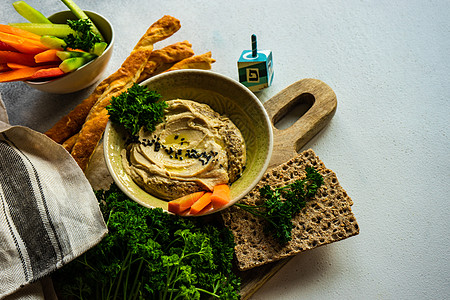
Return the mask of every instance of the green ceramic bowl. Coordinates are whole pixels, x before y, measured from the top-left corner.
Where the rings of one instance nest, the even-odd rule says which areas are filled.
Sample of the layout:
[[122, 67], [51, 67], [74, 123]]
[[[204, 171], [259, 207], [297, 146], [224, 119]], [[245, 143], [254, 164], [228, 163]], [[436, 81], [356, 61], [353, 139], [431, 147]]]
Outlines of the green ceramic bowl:
[[[247, 160], [246, 167], [241, 177], [231, 185], [231, 202], [219, 210], [224, 209], [232, 205], [248, 193], [260, 180], [267, 168], [271, 157], [273, 144], [273, 134], [270, 120], [261, 102], [253, 93], [240, 83], [228, 77], [210, 71], [200, 70], [180, 70], [161, 74], [141, 83], [149, 88], [161, 94], [163, 100], [180, 99], [193, 100], [210, 105], [218, 113], [226, 115], [233, 121], [243, 134], [246, 143], [247, 153]], [[124, 146], [126, 134], [121, 126], [109, 122], [105, 131], [104, 140], [104, 148], [105, 158], [109, 172], [120, 189], [132, 199], [142, 205], [150, 208], [159, 207], [167, 211], [168, 207], [168, 202], [157, 198], [149, 194], [139, 187], [126, 173], [123, 168], [120, 153]]]

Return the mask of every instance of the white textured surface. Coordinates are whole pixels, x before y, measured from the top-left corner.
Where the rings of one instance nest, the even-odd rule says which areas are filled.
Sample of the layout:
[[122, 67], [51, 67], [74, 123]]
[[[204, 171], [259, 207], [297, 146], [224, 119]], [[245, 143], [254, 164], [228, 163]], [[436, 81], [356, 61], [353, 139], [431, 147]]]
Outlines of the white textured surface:
[[[338, 97], [338, 110], [329, 125], [308, 144], [330, 168], [336, 172], [341, 183], [354, 201], [353, 210], [361, 229], [360, 235], [297, 256], [254, 295], [253, 299], [450, 299], [449, 211], [450, 153], [449, 125], [450, 101], [449, 73], [450, 69], [450, 1], [256, 1], [244, 6], [242, 1], [159, 1], [137, 0], [94, 1], [76, 0], [83, 9], [97, 11], [111, 20], [116, 30], [116, 46], [107, 74], [117, 69], [148, 26], [166, 13], [181, 19], [182, 29], [160, 46], [187, 39], [198, 54], [211, 50], [216, 60], [212, 70], [237, 79], [236, 62], [242, 50], [250, 48], [250, 34], [257, 34], [259, 48], [273, 50], [275, 75], [273, 85], [257, 95], [263, 102], [296, 80], [310, 77], [320, 79], [332, 87]], [[93, 88], [66, 96], [50, 95], [35, 91], [21, 83], [0, 84], [11, 123], [25, 125], [40, 131], [45, 131], [86, 96]], [[26, 0], [30, 4], [48, 15], [66, 7], [58, 0]], [[21, 21], [12, 7], [12, 0], [3, 0], [0, 12], [1, 23]]]

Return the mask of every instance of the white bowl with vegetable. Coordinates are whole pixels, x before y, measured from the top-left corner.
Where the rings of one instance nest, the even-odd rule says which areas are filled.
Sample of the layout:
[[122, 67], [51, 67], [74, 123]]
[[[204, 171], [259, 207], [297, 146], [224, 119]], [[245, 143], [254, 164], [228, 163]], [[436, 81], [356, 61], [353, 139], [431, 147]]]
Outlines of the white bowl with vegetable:
[[[272, 153], [273, 141], [272, 127], [268, 116], [262, 104], [254, 94], [240, 83], [228, 77], [210, 71], [200, 70], [179, 70], [158, 75], [142, 83], [144, 87], [161, 95], [160, 101], [166, 101], [167, 105], [162, 123], [157, 124], [154, 130], [142, 130], [136, 135], [127, 130], [126, 125], [135, 123], [135, 116], [139, 116], [139, 105], [144, 102], [141, 96], [137, 106], [130, 102], [118, 104], [116, 111], [120, 112], [124, 108], [136, 107], [136, 113], [130, 112], [129, 117], [122, 115], [121, 122], [110, 112], [110, 120], [105, 131], [103, 143], [106, 163], [112, 177], [120, 189], [132, 199], [142, 205], [151, 208], [159, 207], [167, 211], [186, 216], [201, 216], [217, 212], [231, 206], [248, 193], [260, 180], [267, 168]], [[228, 202], [223, 202], [216, 206], [212, 196], [206, 207], [193, 213], [194, 202], [188, 205], [176, 203], [185, 208], [173, 206], [171, 210], [171, 202], [181, 197], [173, 195], [170, 201], [163, 193], [178, 190], [183, 193], [186, 182], [191, 182], [190, 174], [195, 174], [194, 182], [202, 180], [202, 184], [207, 185], [198, 174], [209, 174], [204, 171], [219, 172], [223, 167], [228, 173]], [[148, 177], [147, 186], [143, 186], [139, 178], [134, 177], [130, 161], [141, 156], [138, 152], [131, 153], [131, 146], [144, 147], [145, 155], [152, 161], [158, 161], [157, 169], [163, 164], [163, 172], [154, 177]], [[233, 154], [240, 151], [242, 144], [239, 135], [243, 137], [245, 144], [245, 161], [243, 167], [239, 169], [239, 174], [233, 181], [230, 171], [234, 170], [242, 156]], [[240, 135], [228, 122], [223, 132], [220, 121], [224, 119], [233, 123], [239, 129]], [[212, 128], [220, 128], [217, 136], [213, 130], [207, 131], [210, 123]], [[212, 152], [210, 147], [217, 141], [219, 147]], [[142, 170], [138, 162], [135, 172], [140, 174]], [[213, 185], [212, 193], [224, 183]], [[153, 175], [154, 166], [150, 164], [149, 169]], [[141, 136], [141, 134], [150, 134], [150, 138]], [[186, 195], [196, 194], [189, 190]], [[129, 95], [138, 95], [134, 90]], [[156, 190], [163, 196], [155, 195]], [[169, 179], [164, 178], [166, 171]], [[222, 151], [226, 151], [225, 155], [221, 156]], [[205, 189], [205, 196], [209, 189]], [[111, 105], [116, 105], [112, 100]]]
[[[104, 17], [97, 13], [89, 11], [83, 11], [95, 25], [106, 43], [106, 48], [100, 49], [101, 55], [97, 56], [94, 49], [89, 53], [82, 53], [83, 57], [77, 57], [67, 60], [68, 64], [64, 64], [66, 59], [71, 58], [75, 55], [77, 55], [77, 51], [60, 51], [62, 63], [60, 66], [61, 69], [67, 68], [67, 73], [60, 77], [50, 80], [31, 80], [25, 81], [26, 84], [40, 91], [57, 94], [65, 94], [79, 91], [90, 86], [99, 80], [104, 73], [112, 55], [114, 43], [114, 31], [110, 22]], [[70, 32], [67, 29], [67, 20], [76, 20], [79, 18], [71, 11], [63, 11], [54, 14], [47, 18], [54, 24], [41, 24], [32, 29], [25, 26], [33, 26], [28, 24], [13, 24], [20, 28], [33, 32], [40, 35], [45, 35], [47, 31], [52, 33], [48, 36], [46, 36], [48, 43], [53, 43], [52, 39], [50, 35], [54, 37], [55, 43], [62, 40], [62, 36]], [[54, 32], [58, 36], [53, 36]], [[71, 68], [76, 69], [71, 72]]]

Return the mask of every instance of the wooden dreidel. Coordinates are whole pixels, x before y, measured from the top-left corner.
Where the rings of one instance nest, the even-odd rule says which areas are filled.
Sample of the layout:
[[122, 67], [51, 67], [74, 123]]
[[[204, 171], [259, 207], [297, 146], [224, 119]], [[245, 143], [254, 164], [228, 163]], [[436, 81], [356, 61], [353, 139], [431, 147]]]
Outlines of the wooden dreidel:
[[239, 81], [253, 92], [258, 91], [270, 86], [272, 82], [274, 73], [273, 70], [272, 51], [268, 50], [262, 50], [258, 51], [257, 46], [256, 35], [252, 34], [252, 50], [244, 50], [241, 55], [238, 61], [238, 67]]

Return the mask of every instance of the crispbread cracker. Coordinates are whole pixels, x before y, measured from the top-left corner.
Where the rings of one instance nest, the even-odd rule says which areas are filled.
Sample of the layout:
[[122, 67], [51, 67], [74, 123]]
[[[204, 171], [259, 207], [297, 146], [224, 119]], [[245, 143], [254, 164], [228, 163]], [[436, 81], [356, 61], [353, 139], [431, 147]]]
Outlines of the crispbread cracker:
[[335, 173], [325, 167], [324, 163], [316, 156], [313, 150], [309, 149], [283, 164], [268, 171], [257, 185], [241, 202], [249, 204], [256, 204], [261, 201], [259, 194], [259, 189], [268, 184], [273, 187], [283, 186], [305, 177], [305, 168], [312, 165], [324, 178], [324, 183], [314, 198], [308, 201], [305, 208], [293, 220], [292, 240], [284, 246], [280, 245], [278, 241], [264, 233], [265, 221], [235, 206], [230, 207], [222, 213], [224, 224], [233, 232], [236, 245], [235, 250], [239, 269], [246, 270], [288, 257], [310, 249], [344, 239], [359, 234], [359, 227], [351, 210], [353, 203], [351, 199], [340, 185]]

